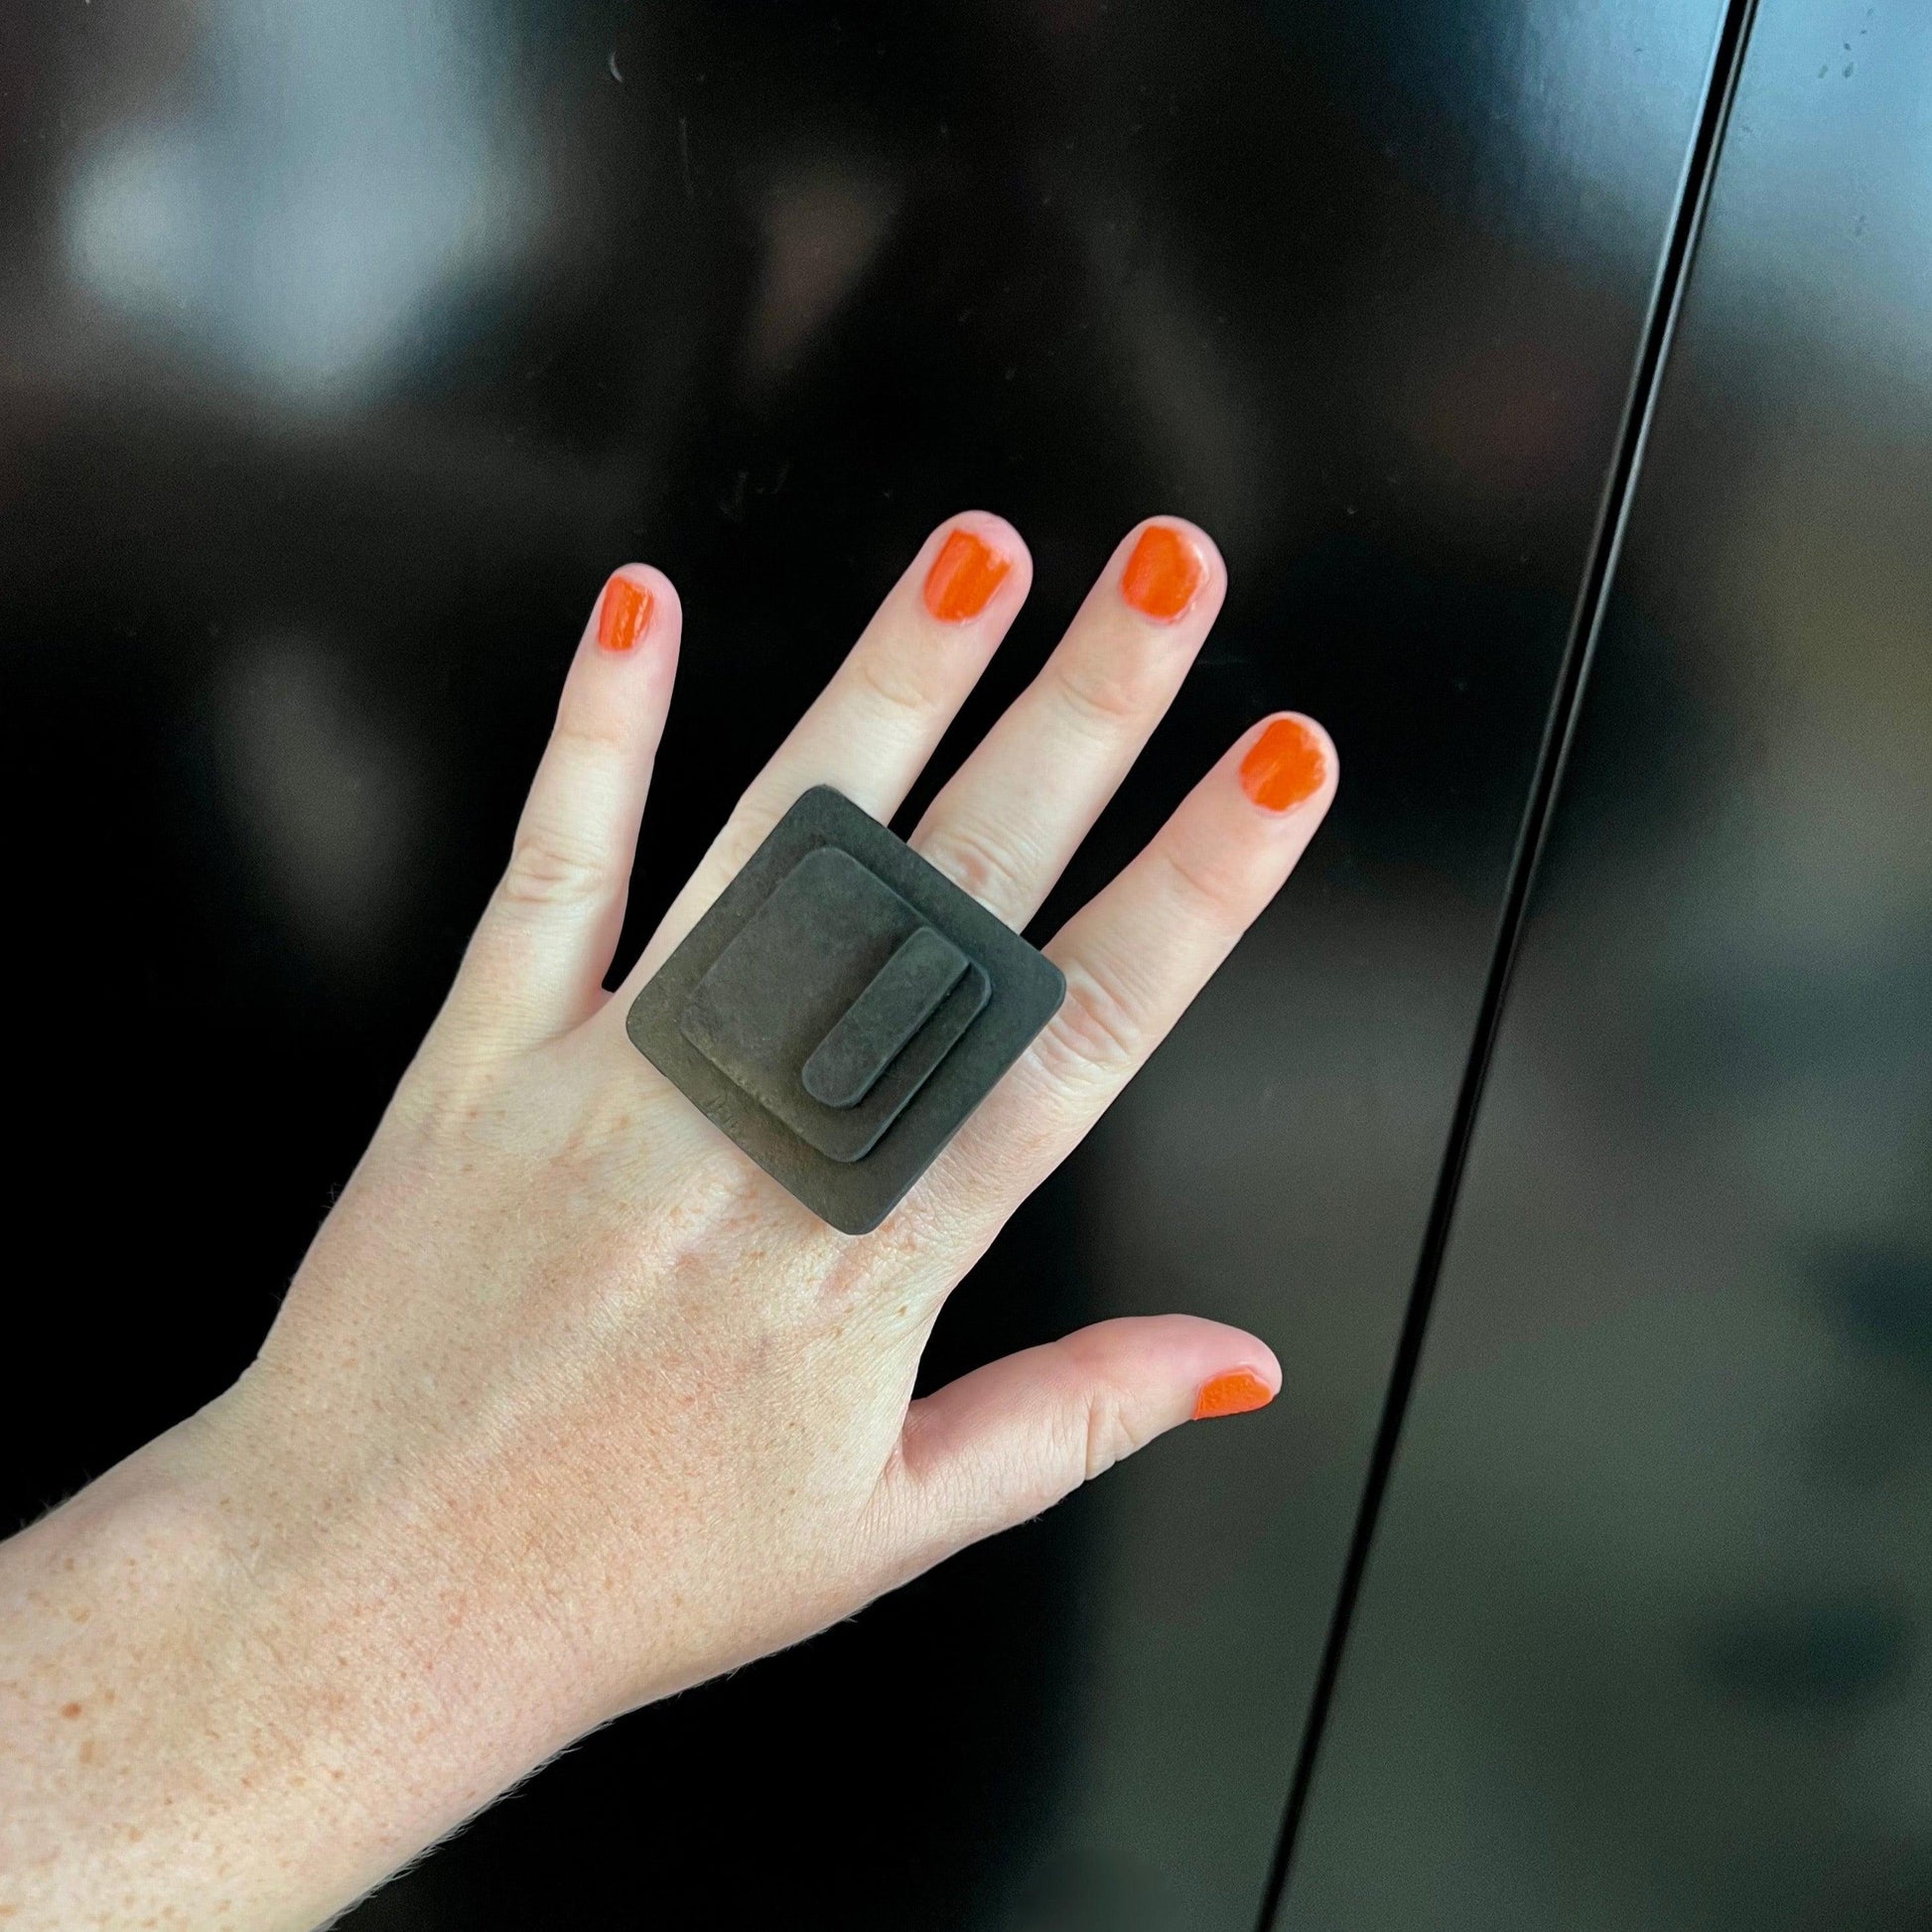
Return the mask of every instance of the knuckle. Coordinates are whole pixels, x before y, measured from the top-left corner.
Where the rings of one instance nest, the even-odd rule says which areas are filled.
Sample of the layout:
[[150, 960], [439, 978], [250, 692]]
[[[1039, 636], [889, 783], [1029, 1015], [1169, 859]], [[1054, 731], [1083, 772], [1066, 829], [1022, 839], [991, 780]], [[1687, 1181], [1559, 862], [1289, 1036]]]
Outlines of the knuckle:
[[1171, 889], [1183, 914], [1197, 920], [1214, 930], [1240, 932], [1246, 925], [1239, 881], [1164, 843], [1158, 847]]
[[1080, 718], [1111, 736], [1127, 725], [1138, 727], [1159, 704], [1144, 667], [1132, 663], [1133, 652], [1120, 652], [1106, 661], [1072, 658], [1057, 665], [1056, 682], [1063, 703]]
[[1126, 996], [1088, 965], [1066, 971], [1066, 995], [1057, 1014], [1038, 1038], [1036, 1049], [1047, 1062], [1049, 1072], [1062, 1077], [1095, 1070], [1114, 1071], [1133, 1068], [1144, 1054], [1144, 1032]]
[[805, 787], [795, 787], [780, 801], [771, 786], [761, 780], [741, 796], [724, 829], [720, 832], [707, 856], [707, 867], [715, 865], [722, 878], [733, 878], [759, 849]]
[[1032, 870], [1029, 856], [1009, 840], [990, 834], [969, 821], [949, 824], [924, 842], [923, 856], [981, 903], [1002, 914], [1026, 908], [1032, 899], [1027, 881]]
[[921, 716], [931, 711], [938, 700], [928, 666], [931, 661], [929, 652], [915, 656], [882, 641], [876, 646], [870, 644], [855, 651], [849, 663], [858, 688], [886, 712]]
[[552, 736], [554, 744], [576, 762], [602, 762], [626, 758], [634, 737], [635, 718], [613, 710], [607, 705], [589, 703], [569, 692], [560, 708]]
[[1105, 1385], [1089, 1392], [1085, 1404], [1084, 1477], [1089, 1482], [1144, 1446], [1147, 1436], [1136, 1428], [1131, 1406], [1117, 1389]]
[[519, 831], [498, 891], [499, 901], [515, 907], [576, 907], [609, 897], [619, 886], [610, 856], [590, 841], [573, 837], [552, 826], [536, 826]]

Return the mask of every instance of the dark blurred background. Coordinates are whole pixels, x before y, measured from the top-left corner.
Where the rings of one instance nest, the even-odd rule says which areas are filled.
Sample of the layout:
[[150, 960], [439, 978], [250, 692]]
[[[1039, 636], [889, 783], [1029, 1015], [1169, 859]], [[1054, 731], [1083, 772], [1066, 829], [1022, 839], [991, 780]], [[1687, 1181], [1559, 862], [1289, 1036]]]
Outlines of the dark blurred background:
[[[1019, 1932], [1255, 1932], [1464, 1081], [1565, 662], [1594, 602], [1712, 120], [1725, 0], [994, 0], [944, 7], [487, 0], [13, 0], [0, 20], [0, 758], [15, 865], [13, 1222], [19, 1230], [0, 1508], [22, 1522], [224, 1385], [243, 1364], [436, 1003], [496, 869], [584, 612], [613, 563], [647, 558], [680, 584], [688, 641], [625, 941], [628, 951], [928, 527], [968, 503], [1012, 515], [1037, 558], [1033, 605], [935, 767], [934, 783], [1036, 665], [1120, 532], [1157, 509], [1197, 517], [1224, 545], [1233, 595], [1190, 686], [1040, 925], [1106, 878], [1254, 715], [1292, 703], [1334, 729], [1348, 785], [1302, 873], [1112, 1119], [1029, 1207], [947, 1310], [928, 1380], [1104, 1314], [1184, 1307], [1256, 1326], [1284, 1356], [1287, 1394], [1259, 1420], [1173, 1438], [1068, 1505], [801, 1649], [602, 1732], [352, 1916], [360, 1930], [637, 1922]], [[1875, 1886], [1923, 1921], [1932, 1793], [1911, 1722], [1927, 1298], [1925, 451], [1926, 30], [1896, 7], [1764, 1], [1605, 630], [1419, 1392], [1288, 1891], [1296, 1923], [1598, 1925], [1705, 1924], [1734, 1863], [1757, 1923], [1844, 1924]], [[1837, 1870], [1861, 1791], [1859, 1886], [1796, 1918], [1776, 1858]], [[1882, 1719], [1892, 1739], [1842, 1789], [1816, 1766]]]

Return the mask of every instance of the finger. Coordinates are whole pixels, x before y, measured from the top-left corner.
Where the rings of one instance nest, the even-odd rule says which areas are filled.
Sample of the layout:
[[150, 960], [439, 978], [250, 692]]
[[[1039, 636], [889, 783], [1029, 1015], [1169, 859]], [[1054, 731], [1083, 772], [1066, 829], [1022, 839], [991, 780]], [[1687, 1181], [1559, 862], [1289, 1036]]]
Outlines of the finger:
[[1226, 567], [1206, 533], [1179, 519], [1165, 516], [1140, 525], [1123, 540], [1040, 674], [1007, 712], [934, 801], [910, 842], [928, 860], [1017, 929], [1034, 914], [1167, 711], [1221, 608], [1226, 589]]
[[1149, 845], [1044, 949], [1066, 975], [1067, 993], [1057, 1014], [935, 1164], [923, 1190], [933, 1212], [975, 1220], [1003, 1217], [1070, 1152], [1167, 1035], [1242, 934], [1289, 878], [1334, 796], [1339, 767], [1333, 744], [1318, 723], [1284, 713], [1249, 730], [1202, 779]]
[[880, 1496], [884, 1544], [902, 1575], [915, 1574], [965, 1545], [1035, 1516], [1157, 1436], [1190, 1420], [1236, 1414], [1265, 1406], [1281, 1388], [1282, 1372], [1273, 1351], [1249, 1333], [1189, 1315], [1112, 1319], [990, 1364], [913, 1403]]
[[901, 802], [1023, 605], [1032, 580], [1032, 559], [1016, 530], [1001, 517], [972, 510], [953, 517], [929, 536], [825, 689], [751, 785], [653, 936], [625, 986], [626, 996], [649, 977], [801, 794], [816, 784], [831, 784], [874, 816], [887, 821]]
[[607, 582], [567, 674], [555, 724], [517, 826], [508, 864], [466, 955], [443, 1025], [462, 1024], [495, 1042], [532, 1043], [574, 1028], [604, 1002], [603, 984], [621, 928], [644, 801], [667, 711], [681, 635], [681, 609], [676, 590], [660, 571], [632, 563]]

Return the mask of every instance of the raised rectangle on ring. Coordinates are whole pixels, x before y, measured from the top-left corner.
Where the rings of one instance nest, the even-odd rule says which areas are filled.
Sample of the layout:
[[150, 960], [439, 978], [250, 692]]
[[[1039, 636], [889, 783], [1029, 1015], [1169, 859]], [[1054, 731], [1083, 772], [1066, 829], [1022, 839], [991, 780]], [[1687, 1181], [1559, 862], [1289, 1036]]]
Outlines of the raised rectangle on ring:
[[801, 1071], [805, 1092], [829, 1107], [845, 1109], [859, 1104], [970, 966], [960, 950], [927, 925], [918, 927], [900, 945], [814, 1050]]

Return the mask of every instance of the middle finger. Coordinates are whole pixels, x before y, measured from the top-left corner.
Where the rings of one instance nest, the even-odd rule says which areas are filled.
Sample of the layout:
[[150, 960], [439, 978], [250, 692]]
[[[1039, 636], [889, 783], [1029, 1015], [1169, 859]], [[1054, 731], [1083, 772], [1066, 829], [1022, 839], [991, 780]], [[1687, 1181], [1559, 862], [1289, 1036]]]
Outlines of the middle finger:
[[1022, 928], [1038, 907], [1168, 709], [1221, 607], [1226, 589], [1225, 564], [1206, 533], [1179, 518], [1160, 517], [1139, 526], [1122, 541], [1046, 664], [934, 800], [909, 842], [925, 858], [1015, 928]]

